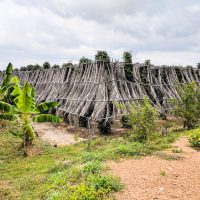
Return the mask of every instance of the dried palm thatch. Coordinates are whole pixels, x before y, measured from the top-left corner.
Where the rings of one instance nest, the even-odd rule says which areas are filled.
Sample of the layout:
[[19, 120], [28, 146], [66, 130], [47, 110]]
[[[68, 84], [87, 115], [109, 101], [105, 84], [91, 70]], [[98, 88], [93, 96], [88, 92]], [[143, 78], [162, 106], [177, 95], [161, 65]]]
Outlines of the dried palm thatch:
[[[106, 63], [100, 62], [90, 63], [83, 64], [60, 69], [55, 68], [31, 71], [16, 71], [14, 75], [18, 75], [23, 83], [28, 80], [35, 88], [37, 92], [37, 102], [48, 101], [59, 101], [61, 106], [56, 111], [58, 115], [63, 116], [72, 124], [79, 125], [85, 122], [89, 123], [88, 126], [91, 126], [92, 121], [105, 121], [125, 115], [129, 111], [129, 106], [132, 101], [139, 103], [146, 95], [154, 105], [161, 109], [166, 109], [167, 105], [167, 100], [170, 98], [178, 98], [178, 94], [176, 89], [178, 84], [182, 85], [188, 82], [194, 81], [199, 84], [200, 78], [200, 70], [190, 67], [191, 68], [175, 67], [159, 67], [150, 65], [146, 66], [146, 65], [137, 63], [132, 65], [132, 83], [125, 78], [124, 63], [116, 62]], [[125, 109], [118, 108], [114, 102], [119, 102], [125, 105]], [[2, 80], [3, 74], [0, 74], [0, 81]]]

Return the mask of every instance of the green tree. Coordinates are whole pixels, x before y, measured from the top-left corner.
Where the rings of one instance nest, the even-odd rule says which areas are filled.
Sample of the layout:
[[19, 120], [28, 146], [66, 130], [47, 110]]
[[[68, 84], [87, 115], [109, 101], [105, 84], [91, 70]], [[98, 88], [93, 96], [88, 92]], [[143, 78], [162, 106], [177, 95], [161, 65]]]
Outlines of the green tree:
[[132, 56], [131, 52], [125, 51], [123, 54], [123, 58], [125, 65], [124, 63], [124, 67], [125, 75], [126, 79], [132, 82], [133, 82], [132, 67]]
[[20, 71], [28, 71], [27, 67], [22, 66], [21, 68], [20, 66]]
[[13, 121], [17, 120], [21, 127], [22, 131], [23, 132], [18, 135], [23, 139], [23, 146], [25, 155], [27, 154], [27, 150], [32, 144], [32, 142], [36, 136], [32, 123], [33, 122], [50, 122], [57, 123], [62, 121], [62, 119], [54, 115], [50, 114], [42, 114], [46, 111], [59, 105], [58, 104], [57, 102], [44, 102], [38, 105], [36, 105], [35, 98], [35, 93], [34, 89], [30, 86], [28, 82], [26, 82], [23, 88], [20, 88], [20, 85], [15, 85], [15, 87], [11, 95], [16, 96], [16, 97], [14, 101], [15, 102], [15, 106], [9, 104], [2, 101], [0, 101], [0, 119], [2, 120], [6, 120]]
[[81, 59], [80, 57], [79, 64], [89, 64], [93, 61], [90, 59], [85, 57], [82, 57]]
[[43, 65], [43, 69], [50, 69], [51, 67], [50, 63], [46, 61], [45, 61]]
[[73, 66], [72, 62], [67, 62], [69, 63], [64, 63], [62, 64], [62, 68], [72, 67]]
[[182, 87], [179, 86], [177, 89], [179, 96], [179, 98], [171, 100], [172, 105], [175, 105], [174, 110], [171, 111], [177, 116], [183, 118], [184, 122], [184, 128], [191, 129], [195, 127], [200, 116], [200, 87], [196, 85], [195, 81], [187, 84]]
[[110, 64], [110, 58], [107, 52], [105, 51], [100, 50], [99, 52], [98, 50], [95, 56], [95, 61], [99, 63], [103, 63], [101, 62], [106, 63]]
[[60, 68], [60, 66], [56, 64], [55, 64], [51, 67], [54, 68]]
[[13, 67], [11, 63], [9, 63], [6, 69], [3, 80], [2, 84], [0, 86], [0, 100], [6, 101], [7, 102], [12, 103], [11, 99], [9, 98], [11, 98], [11, 94], [16, 83], [17, 85], [19, 82], [18, 78], [15, 76], [12, 77]]

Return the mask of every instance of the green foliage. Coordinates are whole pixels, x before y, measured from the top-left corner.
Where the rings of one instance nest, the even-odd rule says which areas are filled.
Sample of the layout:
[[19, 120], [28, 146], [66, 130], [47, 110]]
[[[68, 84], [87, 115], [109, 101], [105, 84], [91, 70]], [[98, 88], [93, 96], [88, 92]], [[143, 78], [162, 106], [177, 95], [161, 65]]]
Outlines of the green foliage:
[[102, 164], [98, 161], [94, 161], [92, 162], [91, 162], [84, 166], [82, 170], [83, 172], [83, 173], [87, 174], [91, 174], [100, 173], [100, 172], [102, 169]]
[[35, 102], [35, 98], [32, 97], [32, 90], [33, 90], [31, 86], [30, 86], [28, 82], [26, 82], [23, 88], [20, 93], [15, 99], [15, 103], [19, 111], [23, 113], [29, 113], [34, 112]]
[[51, 67], [50, 63], [46, 61], [45, 61], [43, 65], [43, 69], [50, 69]]
[[132, 66], [132, 54], [130, 52], [126, 51], [123, 53], [123, 59], [125, 64], [124, 68], [125, 74], [126, 79], [132, 82], [133, 81]]
[[[87, 142], [83, 142], [73, 145], [55, 148], [44, 143], [37, 139], [35, 141], [36, 152], [39, 152], [39, 156], [32, 156], [26, 159], [22, 158], [18, 151], [15, 150], [21, 145], [21, 139], [15, 137], [7, 131], [6, 132], [1, 129], [0, 140], [1, 147], [0, 150], [0, 160], [3, 160], [3, 164], [0, 164], [0, 177], [1, 183], [8, 183], [4, 187], [6, 191], [6, 194], [0, 192], [0, 199], [61, 199], [65, 200], [86, 199], [90, 198], [97, 200], [114, 200], [112, 193], [121, 189], [123, 187], [118, 178], [106, 176], [106, 167], [104, 167], [104, 161], [129, 157], [135, 157], [148, 155], [160, 150], [170, 147], [170, 143], [176, 141], [174, 140], [183, 133], [178, 132], [170, 133], [165, 137], [156, 137], [152, 140], [146, 143], [133, 142], [128, 135], [116, 137], [111, 136], [107, 137], [102, 137], [92, 140], [92, 151], [88, 152], [87, 147]], [[14, 131], [16, 135], [20, 135], [20, 133], [16, 122], [12, 122], [10, 125], [10, 129]], [[70, 160], [69, 164], [64, 164], [65, 160]]]
[[60, 68], [60, 66], [56, 64], [55, 64], [51, 67], [55, 69], [57, 68]]
[[[49, 114], [41, 114], [45, 111], [47, 111], [51, 108], [55, 108], [53, 107], [58, 106], [58, 103], [54, 102], [44, 102], [42, 103], [38, 106], [36, 106], [35, 99], [35, 90], [30, 86], [28, 82], [26, 82], [23, 88], [18, 84], [16, 84], [12, 93], [15, 97], [14, 101], [15, 105], [15, 106], [9, 104], [4, 102], [0, 101], [0, 110], [1, 112], [0, 119], [11, 121], [15, 120], [17, 118], [21, 126], [23, 134], [22, 137], [24, 143], [24, 147], [28, 147], [28, 146], [32, 145], [32, 142], [35, 138], [35, 133], [33, 127], [31, 123], [32, 121], [37, 122], [49, 122], [58, 123], [62, 121], [59, 117]], [[35, 115], [32, 120], [31, 115], [33, 114]], [[15, 82], [19, 81], [16, 79], [14, 79], [14, 83]], [[26, 150], [25, 148], [25, 152], [26, 154]]]
[[79, 64], [89, 64], [93, 61], [90, 59], [85, 57], [82, 57], [81, 59], [80, 57]]
[[181, 153], [182, 151], [182, 149], [180, 148], [172, 148], [172, 153]]
[[11, 63], [9, 63], [6, 69], [3, 80], [2, 85], [0, 87], [0, 98], [1, 100], [6, 96], [8, 89], [10, 85], [12, 72], [13, 67]]
[[58, 123], [62, 122], [62, 119], [54, 115], [50, 114], [41, 114], [32, 118], [33, 122], [39, 122], [37, 123], [45, 122]]
[[69, 63], [64, 63], [62, 64], [62, 68], [72, 67], [73, 66], [72, 62], [67, 62]]
[[161, 176], [166, 176], [166, 172], [163, 170], [161, 170], [160, 173]]
[[151, 61], [150, 60], [146, 60], [143, 67], [141, 69], [141, 79], [143, 83], [147, 84], [149, 82], [147, 82], [148, 68], [152, 67], [151, 66]]
[[184, 128], [191, 129], [195, 127], [199, 118], [200, 114], [199, 109], [200, 111], [200, 87], [195, 84], [195, 82], [192, 82], [187, 84], [182, 87], [177, 88], [178, 93], [180, 97], [177, 99], [175, 99], [171, 100], [172, 104], [175, 105], [173, 112], [175, 115], [184, 119]]
[[145, 97], [141, 105], [137, 105], [134, 103], [132, 103], [130, 108], [130, 112], [128, 116], [128, 123], [132, 128], [132, 129], [131, 133], [133, 134], [133, 138], [141, 142], [150, 139], [151, 135], [153, 135], [155, 131], [155, 120], [158, 114], [155, 108], [150, 104], [149, 100]]
[[110, 58], [107, 52], [105, 51], [100, 50], [99, 52], [98, 50], [95, 56], [95, 61], [98, 63], [108, 63], [109, 65], [110, 61]]
[[44, 113], [50, 109], [53, 108], [57, 107], [59, 104], [60, 103], [54, 102], [44, 102], [40, 103], [37, 107], [36, 105], [36, 111], [39, 111], [40, 113]]
[[189, 141], [192, 147], [200, 148], [200, 129], [197, 129], [191, 132], [189, 137]]

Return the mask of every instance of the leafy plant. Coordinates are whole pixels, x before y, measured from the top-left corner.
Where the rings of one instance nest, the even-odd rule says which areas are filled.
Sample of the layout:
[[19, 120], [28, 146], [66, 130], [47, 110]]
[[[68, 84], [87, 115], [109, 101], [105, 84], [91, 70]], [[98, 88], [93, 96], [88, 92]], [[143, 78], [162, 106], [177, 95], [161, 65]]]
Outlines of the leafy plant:
[[174, 99], [170, 102], [175, 105], [175, 109], [172, 112], [177, 116], [183, 118], [184, 122], [184, 128], [191, 129], [195, 127], [198, 121], [198, 119], [200, 115], [200, 87], [196, 85], [195, 81], [187, 84], [182, 87], [178, 87], [177, 90], [180, 97], [178, 99]]
[[[54, 102], [44, 102], [40, 104], [37, 106], [35, 102], [35, 93], [34, 89], [30, 86], [28, 82], [26, 82], [21, 90], [20, 85], [16, 85], [12, 93], [13, 96], [16, 96], [14, 100], [15, 106], [11, 105], [2, 101], [0, 101], [0, 119], [3, 120], [7, 120], [12, 121], [17, 120], [22, 128], [22, 132], [21, 136], [23, 140], [24, 151], [26, 155], [26, 149], [30, 146], [32, 145], [32, 141], [34, 140], [36, 135], [34, 129], [32, 125], [32, 122], [51, 122], [58, 123], [62, 121], [61, 118], [58, 117], [54, 115], [48, 114], [41, 114], [44, 112], [48, 110], [57, 106], [58, 106], [58, 103]], [[33, 119], [32, 117], [33, 114]]]
[[0, 99], [2, 100], [6, 94], [8, 89], [10, 85], [12, 73], [13, 67], [11, 63], [9, 63], [6, 69], [2, 84], [1, 83], [0, 90]]
[[200, 130], [198, 129], [194, 131], [190, 134], [189, 139], [189, 141], [192, 147], [195, 147], [200, 148]]
[[131, 132], [133, 136], [134, 139], [139, 141], [141, 142], [150, 139], [151, 135], [153, 135], [155, 131], [155, 120], [158, 115], [157, 111], [156, 110], [151, 104], [147, 98], [145, 97], [141, 105], [137, 105], [134, 103], [131, 104], [130, 108], [130, 112], [128, 116], [127, 117], [127, 122], [131, 127], [132, 131]]
[[126, 79], [132, 82], [133, 81], [132, 66], [132, 54], [130, 52], [126, 51], [123, 53], [123, 59], [125, 63], [124, 67], [125, 75]]

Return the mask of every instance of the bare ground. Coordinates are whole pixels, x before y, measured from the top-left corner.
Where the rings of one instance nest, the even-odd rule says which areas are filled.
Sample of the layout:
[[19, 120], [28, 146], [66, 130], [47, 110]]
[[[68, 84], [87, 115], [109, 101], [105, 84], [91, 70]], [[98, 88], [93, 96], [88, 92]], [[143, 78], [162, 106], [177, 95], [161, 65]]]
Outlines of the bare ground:
[[35, 122], [34, 127], [39, 136], [43, 141], [47, 142], [52, 145], [61, 146], [69, 145], [74, 144], [77, 142], [84, 140], [83, 138], [80, 138], [78, 132], [70, 133], [72, 127], [65, 124], [53, 125], [50, 123], [40, 123], [36, 124]]
[[200, 200], [200, 152], [188, 146], [188, 141], [185, 137], [179, 139], [173, 146], [180, 147], [183, 151], [179, 155], [184, 158], [180, 160], [165, 160], [156, 156], [150, 156], [137, 160], [133, 159], [129, 160], [123, 160], [119, 162], [110, 162], [109, 166], [111, 169], [111, 173], [115, 175], [120, 177], [122, 182], [125, 184], [125, 190], [115, 195], [117, 200], [149, 200], [153, 199], [164, 200], [178, 199], [176, 200]]

